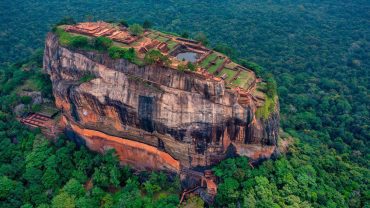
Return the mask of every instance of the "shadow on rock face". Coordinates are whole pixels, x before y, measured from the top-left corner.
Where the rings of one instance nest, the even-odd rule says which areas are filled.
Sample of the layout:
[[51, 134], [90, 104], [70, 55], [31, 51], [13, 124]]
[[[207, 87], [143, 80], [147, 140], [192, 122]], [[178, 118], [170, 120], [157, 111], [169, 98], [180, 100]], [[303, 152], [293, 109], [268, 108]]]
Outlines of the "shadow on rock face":
[[227, 149], [226, 152], [226, 158], [230, 158], [238, 156], [236, 148], [233, 144], [230, 144]]
[[69, 140], [70, 140], [76, 143], [78, 147], [82, 146], [86, 146], [86, 143], [84, 139], [73, 131], [72, 129], [68, 128], [65, 129], [65, 134]]

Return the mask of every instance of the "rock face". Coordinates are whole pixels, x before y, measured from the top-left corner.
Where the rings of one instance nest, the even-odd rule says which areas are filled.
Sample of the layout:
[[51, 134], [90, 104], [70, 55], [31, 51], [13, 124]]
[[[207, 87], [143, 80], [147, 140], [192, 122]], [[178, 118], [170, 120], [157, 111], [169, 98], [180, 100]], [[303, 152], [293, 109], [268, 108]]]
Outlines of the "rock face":
[[[163, 169], [178, 172], [183, 168], [203, 167], [215, 164], [228, 156], [236, 153], [257, 159], [261, 157], [268, 157], [275, 152], [278, 138], [279, 120], [278, 105], [268, 119], [257, 119], [255, 113], [257, 108], [253, 99], [249, 99], [248, 104], [238, 104], [239, 95], [235, 92], [225, 88], [223, 81], [208, 80], [194, 73], [180, 71], [156, 65], [140, 67], [122, 59], [118, 60], [111, 60], [108, 55], [95, 52], [72, 50], [59, 45], [57, 37], [50, 32], [47, 36], [44, 57], [44, 68], [50, 74], [53, 85], [53, 92], [56, 104], [63, 112], [62, 122], [69, 137], [77, 142], [87, 145], [90, 149], [102, 152], [110, 148], [115, 148], [122, 162], [143, 169]], [[81, 83], [81, 78], [91, 73], [95, 78], [87, 82]]]

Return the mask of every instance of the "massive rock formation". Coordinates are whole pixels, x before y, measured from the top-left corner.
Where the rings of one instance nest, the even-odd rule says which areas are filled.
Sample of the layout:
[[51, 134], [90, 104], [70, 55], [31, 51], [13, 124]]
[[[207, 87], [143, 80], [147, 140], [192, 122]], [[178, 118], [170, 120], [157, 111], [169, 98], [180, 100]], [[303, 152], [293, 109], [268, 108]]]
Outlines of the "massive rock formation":
[[[258, 119], [255, 114], [257, 107], [255, 102], [251, 97], [245, 105], [238, 102], [240, 97], [237, 92], [230, 89], [226, 89], [223, 81], [210, 80], [191, 72], [184, 72], [156, 65], [140, 67], [123, 59], [113, 61], [107, 54], [66, 48], [61, 46], [56, 35], [50, 32], [47, 36], [44, 57], [44, 67], [51, 77], [56, 106], [63, 111], [62, 122], [68, 136], [77, 142], [87, 145], [90, 149], [101, 152], [110, 148], [115, 148], [122, 163], [129, 164], [142, 169], [163, 169], [178, 172], [183, 168], [205, 167], [216, 163], [230, 155], [237, 153], [256, 159], [263, 157], [268, 157], [276, 151], [279, 125], [278, 105], [268, 119]], [[95, 78], [87, 82], [82, 83], [80, 79], [88, 74], [93, 74]]]

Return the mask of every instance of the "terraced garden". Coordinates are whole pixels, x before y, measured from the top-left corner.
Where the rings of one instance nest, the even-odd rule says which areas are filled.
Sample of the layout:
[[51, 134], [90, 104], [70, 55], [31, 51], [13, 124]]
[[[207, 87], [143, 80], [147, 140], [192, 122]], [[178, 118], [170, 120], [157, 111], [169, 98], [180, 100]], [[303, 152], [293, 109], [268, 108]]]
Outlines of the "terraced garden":
[[215, 73], [218, 68], [221, 67], [222, 63], [223, 64], [225, 60], [225, 58], [221, 58], [219, 57], [215, 60], [215, 64], [213, 64], [206, 70], [209, 72], [213, 74], [214, 73]]
[[[236, 63], [232, 62], [225, 64], [223, 69], [217, 74], [217, 77], [220, 77], [226, 74], [225, 82], [230, 86], [232, 86], [236, 87], [237, 86], [246, 89], [250, 86], [254, 80], [254, 78], [253, 73], [242, 69], [233, 69], [234, 68], [238, 66]], [[217, 69], [223, 65], [227, 58], [223, 57], [217, 57], [220, 55], [216, 52], [213, 52], [205, 58], [199, 65], [203, 68], [205, 68], [209, 73], [214, 74], [217, 70]], [[241, 70], [241, 71], [236, 80], [233, 80], [234, 76], [239, 73], [239, 70]]]
[[236, 80], [231, 82], [231, 84], [238, 86], [242, 88], [247, 88], [251, 85], [254, 80], [254, 77], [252, 72], [247, 72], [249, 71], [242, 70], [237, 79]]
[[161, 36], [157, 36], [157, 38], [154, 38], [157, 40], [161, 42], [166, 42], [170, 39], [169, 38]]
[[158, 37], [158, 34], [154, 32], [153, 32], [149, 34], [148, 33], [147, 37], [152, 39], [156, 39], [154, 38]]
[[216, 53], [212, 53], [206, 57], [200, 64], [201, 67], [206, 68], [210, 63], [212, 61], [217, 57], [217, 54]]
[[168, 46], [168, 47], [170, 50], [174, 49], [177, 44], [178, 46], [178, 43], [172, 40], [171, 40], [167, 42]]
[[141, 43], [141, 42], [145, 41], [145, 37], [142, 37], [140, 38], [134, 42], [129, 45], [130, 47], [134, 47], [140, 45]]
[[[215, 51], [212, 51], [204, 60], [199, 63], [199, 66], [207, 70], [211, 74], [220, 78], [222, 77], [225, 81], [228, 86], [233, 87], [240, 87], [246, 89], [251, 85], [254, 80], [254, 75], [250, 72], [245, 70], [244, 68], [233, 62], [229, 61], [229, 59], [222, 54]], [[162, 43], [166, 43], [169, 50], [167, 53], [171, 54], [177, 47], [180, 43], [172, 38], [170, 38], [174, 36], [169, 35], [156, 31], [151, 31], [150, 33], [129, 44], [126, 44], [112, 40], [113, 46], [117, 46], [123, 48], [127, 48], [131, 47], [137, 50], [146, 45], [154, 40], [156, 40]], [[79, 34], [69, 33], [62, 31], [58, 31], [61, 38], [61, 42], [66, 42], [67, 43], [76, 36], [82, 37], [90, 39], [92, 37]], [[143, 58], [143, 54], [142, 54], [135, 57], [132, 62], [138, 65], [144, 65]]]
[[237, 71], [227, 68], [223, 68], [223, 69], [220, 73], [219, 75], [222, 76], [224, 74], [228, 75], [227, 76], [225, 79], [226, 82], [229, 83], [233, 77], [237, 74]]
[[149, 34], [148, 37], [152, 39], [157, 40], [161, 42], [166, 42], [170, 40], [170, 38], [165, 37], [165, 36], [158, 32], [153, 32]]

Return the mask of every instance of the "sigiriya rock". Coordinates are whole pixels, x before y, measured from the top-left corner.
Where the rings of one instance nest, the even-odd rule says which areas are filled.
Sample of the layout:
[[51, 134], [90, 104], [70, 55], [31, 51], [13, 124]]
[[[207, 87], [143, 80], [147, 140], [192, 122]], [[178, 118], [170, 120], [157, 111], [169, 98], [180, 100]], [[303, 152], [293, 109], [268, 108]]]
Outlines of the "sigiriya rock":
[[[114, 57], [106, 51], [74, 47], [64, 43], [56, 32], [50, 32], [47, 36], [44, 57], [44, 68], [51, 77], [56, 105], [62, 112], [61, 124], [69, 138], [96, 151], [103, 152], [108, 149], [114, 148], [123, 164], [129, 164], [139, 169], [155, 169], [179, 172], [183, 169], [211, 166], [231, 155], [237, 154], [247, 156], [253, 159], [266, 158], [277, 153], [277, 144], [279, 129], [279, 105], [276, 97], [267, 116], [258, 115], [257, 110], [266, 106], [267, 96], [262, 88], [265, 83], [252, 71], [233, 62], [225, 55], [204, 47], [201, 43], [152, 30], [148, 30], [139, 35], [133, 35], [125, 28], [102, 22], [60, 26], [58, 29], [73, 36], [81, 35], [91, 41], [99, 37], [109, 38], [115, 47], [128, 48], [135, 52], [137, 61]], [[156, 50], [169, 60], [167, 64], [156, 62], [147, 64], [143, 61], [147, 53]], [[195, 69], [191, 70], [186, 69], [190, 62]]]

